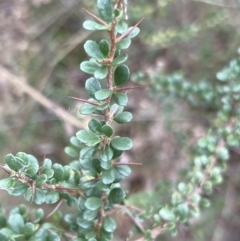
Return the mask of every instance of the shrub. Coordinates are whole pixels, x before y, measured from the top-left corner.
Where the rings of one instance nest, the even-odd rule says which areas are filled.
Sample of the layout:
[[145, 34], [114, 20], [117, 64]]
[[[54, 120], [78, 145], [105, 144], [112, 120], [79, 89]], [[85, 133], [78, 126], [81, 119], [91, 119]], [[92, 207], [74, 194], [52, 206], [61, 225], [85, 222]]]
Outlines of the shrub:
[[[109, 0], [97, 0], [98, 17], [86, 10], [93, 20], [88, 20], [83, 23], [84, 28], [91, 31], [106, 31], [110, 37], [97, 42], [88, 39], [84, 45], [85, 51], [90, 59], [81, 63], [79, 68], [84, 72], [93, 76], [86, 80], [85, 87], [90, 99], [73, 98], [84, 103], [80, 109], [82, 115], [98, 116], [89, 120], [88, 127], [78, 131], [70, 140], [71, 146], [65, 147], [65, 152], [75, 160], [66, 165], [55, 163], [45, 157], [42, 166], [34, 156], [21, 152], [14, 155], [9, 153], [5, 159], [6, 164], [0, 166], [10, 177], [0, 180], [0, 187], [6, 190], [10, 195], [17, 196], [23, 195], [28, 202], [33, 202], [38, 205], [47, 204], [55, 204], [53, 211], [46, 216], [43, 209], [39, 208], [28, 211], [23, 204], [12, 209], [6, 218], [2, 209], [0, 216], [0, 237], [2, 241], [13, 240], [58, 240], [91, 241], [98, 240], [103, 241], [112, 240], [117, 224], [114, 218], [117, 211], [122, 210], [128, 214], [137, 228], [135, 232], [138, 236], [129, 237], [133, 240], [152, 240], [165, 231], [170, 231], [173, 235], [177, 235], [177, 228], [179, 224], [189, 224], [193, 217], [199, 215], [201, 208], [210, 207], [210, 202], [207, 197], [212, 194], [214, 185], [222, 183], [223, 179], [222, 175], [226, 168], [229, 157], [229, 147], [239, 147], [240, 130], [239, 113], [240, 86], [238, 79], [240, 72], [240, 58], [233, 60], [230, 64], [217, 74], [218, 82], [214, 85], [204, 82], [194, 85], [179, 74], [165, 76], [151, 75], [141, 72], [134, 75], [134, 80], [139, 84], [146, 85], [145, 78], [150, 79], [150, 88], [152, 95], [162, 96], [170, 94], [186, 100], [195, 108], [213, 109], [216, 116], [212, 122], [212, 127], [205, 136], [199, 140], [193, 153], [191, 165], [185, 178], [178, 183], [169, 203], [162, 204], [152, 200], [152, 204], [145, 207], [144, 212], [139, 212], [139, 208], [125, 205], [126, 191], [122, 189], [121, 182], [131, 174], [130, 166], [139, 164], [130, 162], [123, 163], [118, 160], [123, 152], [131, 149], [133, 145], [132, 140], [128, 137], [115, 135], [115, 124], [124, 124], [130, 122], [132, 118], [132, 112], [124, 110], [128, 103], [128, 90], [138, 89], [139, 85], [126, 85], [130, 75], [130, 70], [125, 63], [129, 56], [121, 50], [128, 49], [131, 44], [131, 39], [138, 35], [140, 21], [130, 28], [123, 19], [124, 13], [123, 8], [125, 1], [118, 0], [115, 5]], [[64, 201], [73, 209], [71, 213], [63, 215], [59, 208]]]

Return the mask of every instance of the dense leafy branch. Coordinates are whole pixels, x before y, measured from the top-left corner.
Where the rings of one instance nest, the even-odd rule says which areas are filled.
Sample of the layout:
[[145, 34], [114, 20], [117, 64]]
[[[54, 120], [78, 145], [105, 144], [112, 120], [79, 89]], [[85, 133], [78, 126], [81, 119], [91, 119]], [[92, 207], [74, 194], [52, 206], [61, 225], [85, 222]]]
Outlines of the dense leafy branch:
[[[121, 181], [131, 174], [130, 166], [140, 164], [132, 162], [120, 162], [120, 157], [124, 151], [130, 150], [133, 146], [131, 138], [114, 135], [114, 123], [123, 124], [130, 122], [132, 118], [131, 112], [124, 110], [128, 102], [127, 90], [139, 89], [139, 85], [129, 86], [122, 86], [128, 81], [130, 74], [128, 66], [124, 64], [128, 58], [127, 54], [121, 52], [131, 46], [131, 40], [140, 32], [138, 25], [142, 20], [130, 28], [122, 18], [123, 14], [123, 0], [117, 0], [114, 6], [110, 0], [97, 0], [98, 16], [84, 9], [94, 20], [88, 20], [83, 23], [84, 28], [91, 31], [105, 30], [108, 34], [108, 39], [102, 39], [98, 43], [88, 39], [84, 45], [84, 49], [90, 59], [81, 63], [79, 68], [84, 72], [93, 76], [85, 82], [85, 88], [89, 96], [87, 100], [76, 97], [70, 97], [83, 103], [80, 109], [80, 114], [95, 116], [89, 120], [87, 127], [80, 130], [70, 140], [71, 146], [65, 147], [65, 152], [75, 160], [66, 165], [54, 163], [46, 157], [41, 165], [34, 156], [21, 152], [15, 154], [8, 154], [5, 159], [6, 164], [0, 166], [9, 176], [4, 179], [0, 180], [0, 188], [7, 190], [10, 195], [17, 196], [23, 195], [27, 201], [37, 204], [55, 204], [53, 211], [45, 217], [43, 209], [33, 209], [29, 213], [23, 205], [12, 209], [7, 219], [2, 210], [0, 214], [0, 239], [4, 241], [19, 241], [24, 240], [33, 241], [62, 240], [85, 241], [109, 241], [113, 239], [113, 234], [117, 227], [113, 214], [120, 210], [124, 212], [138, 229], [138, 239], [134, 236], [129, 239], [138, 241], [152, 240], [167, 230], [176, 236], [178, 224], [188, 224], [192, 217], [199, 215], [201, 207], [208, 207], [211, 203], [206, 197], [213, 192], [214, 185], [220, 184], [223, 180], [222, 175], [226, 168], [226, 162], [229, 158], [229, 147], [239, 146], [240, 132], [240, 85], [238, 79], [240, 75], [240, 58], [234, 60], [216, 76], [221, 84], [211, 85], [207, 82], [194, 85], [184, 79], [182, 75], [161, 76], [157, 75], [151, 76], [139, 73], [134, 78], [139, 84], [148, 85], [152, 94], [163, 97], [170, 94], [186, 100], [193, 106], [199, 106], [206, 109], [210, 108], [215, 112], [216, 116], [208, 133], [198, 141], [191, 162], [188, 174], [184, 179], [177, 184], [169, 203], [165, 204], [155, 203], [143, 210], [135, 206], [125, 205], [126, 193], [121, 187]], [[64, 215], [58, 210], [65, 200], [69, 206], [75, 206], [75, 212]], [[146, 84], [143, 80], [147, 78], [151, 80]]]

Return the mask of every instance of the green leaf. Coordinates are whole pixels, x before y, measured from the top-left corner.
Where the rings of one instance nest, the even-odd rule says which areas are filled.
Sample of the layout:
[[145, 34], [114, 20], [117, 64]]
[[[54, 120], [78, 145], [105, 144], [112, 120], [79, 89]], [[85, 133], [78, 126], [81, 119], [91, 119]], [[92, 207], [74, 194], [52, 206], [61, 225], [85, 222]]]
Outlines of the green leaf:
[[115, 168], [119, 173], [125, 176], [129, 176], [131, 174], [131, 170], [129, 166], [125, 165], [117, 165]]
[[95, 197], [92, 197], [88, 198], [85, 202], [85, 204], [84, 204], [87, 209], [92, 210], [93, 210], [93, 211], [98, 209], [100, 208], [102, 204], [102, 200], [99, 198]]
[[127, 31], [133, 28], [134, 28], [134, 31], [133, 29], [131, 33], [126, 36], [129, 38], [133, 38], [137, 36], [139, 34], [140, 30], [138, 27], [130, 27]]
[[120, 55], [115, 58], [112, 63], [112, 66], [116, 66], [121, 64], [125, 62], [128, 58], [128, 55], [126, 54], [122, 54], [124, 55]]
[[101, 131], [102, 125], [99, 121], [95, 119], [91, 119], [88, 124], [89, 129], [94, 133], [96, 134], [100, 134], [99, 135], [103, 133]]
[[78, 148], [82, 148], [82, 143], [74, 136], [73, 135], [70, 139], [70, 143], [74, 146]]
[[176, 209], [177, 212], [181, 217], [186, 218], [186, 216], [187, 216], [189, 212], [189, 208], [187, 204], [183, 203], [181, 204], [179, 204]]
[[101, 139], [97, 136], [91, 132], [86, 130], [81, 130], [76, 133], [76, 137], [82, 142], [88, 146], [93, 146], [101, 142]]
[[112, 203], [114, 204], [121, 203], [125, 197], [126, 195], [124, 191], [120, 188], [115, 188], [111, 190], [108, 196], [108, 200]]
[[116, 136], [112, 139], [111, 144], [111, 145], [114, 149], [122, 151], [129, 150], [131, 149], [133, 145], [132, 146], [132, 141], [131, 139], [127, 137], [122, 137]]
[[90, 158], [95, 154], [93, 153], [97, 150], [93, 147], [84, 147], [80, 152], [80, 158], [82, 159], [86, 159]]
[[8, 224], [11, 229], [16, 233], [19, 234], [21, 233], [23, 228], [24, 228], [24, 222], [23, 217], [19, 214], [11, 214], [8, 219]]
[[27, 222], [29, 223], [26, 223], [22, 231], [22, 232], [27, 239], [31, 237], [35, 232], [35, 225], [33, 223]]
[[185, 194], [187, 193], [187, 187], [185, 183], [182, 182], [178, 184], [178, 189], [180, 193]]
[[101, 132], [107, 136], [107, 137], [111, 137], [113, 133], [113, 128], [109, 125], [104, 125], [103, 127], [102, 125]]
[[101, 66], [97, 68], [94, 73], [94, 77], [97, 79], [101, 79], [100, 80], [105, 78], [107, 76], [108, 72], [108, 67], [106, 66]]
[[173, 211], [168, 208], [162, 208], [161, 210], [160, 208], [159, 214], [162, 219], [168, 221], [174, 221], [175, 219], [175, 215]]
[[92, 175], [95, 175], [101, 171], [100, 166], [99, 160], [96, 158], [92, 159], [80, 159], [80, 163], [84, 170], [86, 170], [90, 171]]
[[115, 173], [113, 168], [111, 168], [111, 169], [103, 171], [102, 176], [102, 180], [103, 184], [110, 184], [114, 181], [115, 177]]
[[101, 228], [99, 241], [111, 241], [113, 238], [113, 234], [105, 231], [106, 230], [102, 229]]
[[112, 168], [112, 162], [110, 161], [101, 161], [100, 164], [102, 169], [106, 170], [110, 170], [108, 169]]
[[44, 168], [43, 170], [43, 174], [45, 174], [48, 178], [52, 178], [54, 174], [54, 171], [51, 169]]
[[224, 68], [224, 69], [216, 74], [217, 79], [224, 82], [229, 80], [231, 77], [232, 76], [231, 69], [227, 68]]
[[12, 184], [10, 188], [7, 190], [9, 194], [15, 196], [19, 196], [23, 195], [27, 191], [29, 187], [28, 184], [24, 183], [21, 182], [15, 179]]
[[99, 15], [105, 22], [110, 23], [113, 19], [113, 8], [112, 4], [110, 0], [98, 0], [97, 5], [97, 7]]
[[[40, 205], [44, 203], [45, 201], [45, 195], [44, 191], [38, 188], [36, 188], [34, 196], [34, 202], [38, 205]], [[32, 200], [33, 190], [28, 189], [28, 190], [25, 195], [26, 200], [30, 202]]]
[[108, 29], [108, 27], [104, 25], [98, 23], [92, 20], [88, 20], [83, 23], [83, 28], [86, 28], [84, 29], [92, 31], [97, 30], [101, 30]]
[[117, 43], [117, 48], [120, 49], [127, 49], [131, 44], [131, 39], [129, 38], [124, 38], [124, 39]]
[[52, 167], [52, 168], [54, 171], [54, 175], [53, 177], [58, 181], [60, 181], [64, 179], [64, 170], [62, 165], [57, 163], [55, 163]]
[[78, 216], [76, 220], [78, 225], [81, 229], [89, 230], [93, 229], [93, 227], [94, 223], [91, 221], [85, 220], [82, 216]]
[[[10, 241], [9, 237], [10, 239], [14, 234], [13, 230], [12, 230], [8, 228], [2, 228], [0, 231], [1, 237], [0, 235], [1, 240], [0, 238], [1, 241], [6, 241], [4, 240], [9, 241]], [[7, 237], [7, 239], [4, 238]], [[4, 237], [3, 239], [1, 238]]]
[[87, 40], [84, 45], [85, 52], [91, 57], [98, 60], [103, 60], [104, 58], [104, 56], [100, 50], [98, 44], [95, 42], [91, 40]]
[[47, 191], [47, 193], [45, 193], [45, 202], [48, 204], [52, 204], [56, 203], [59, 199], [60, 197], [58, 192], [54, 191]]
[[12, 185], [14, 181], [14, 179], [12, 178], [8, 178], [0, 180], [0, 189], [8, 190]]
[[116, 86], [119, 86], [124, 84], [128, 81], [130, 74], [130, 73], [129, 69], [127, 65], [121, 65], [117, 67], [114, 73], [114, 81]]
[[20, 161], [26, 164], [28, 163], [28, 155], [26, 153], [22, 152], [18, 152], [16, 155], [16, 157], [20, 158], [22, 160]]
[[92, 113], [96, 110], [96, 106], [95, 106], [91, 104], [85, 103], [80, 109], [80, 113], [84, 115], [87, 115]]
[[98, 210], [92, 210], [86, 209], [83, 214], [83, 218], [88, 221], [92, 221], [93, 220], [97, 217], [98, 213]]
[[38, 176], [36, 182], [36, 187], [41, 187], [45, 182], [46, 184], [47, 179], [48, 179], [47, 175], [43, 174], [42, 174]]
[[117, 227], [116, 223], [113, 218], [112, 218], [109, 216], [108, 216], [104, 218], [103, 225], [103, 229], [107, 232], [113, 232], [116, 228]]
[[28, 165], [25, 169], [24, 171], [26, 174], [27, 175], [30, 177], [34, 177], [34, 176], [39, 170], [39, 164], [37, 159], [32, 155], [28, 154]]
[[211, 181], [207, 181], [203, 184], [202, 188], [204, 192], [208, 195], [211, 195], [213, 191], [213, 183]]
[[[6, 235], [5, 236], [1, 230], [0, 231], [0, 240], [3, 241], [9, 241], [8, 237]], [[10, 229], [9, 228], [9, 230], [10, 230]], [[12, 233], [13, 233], [13, 232], [12, 231]], [[12, 235], [12, 234], [11, 233], [11, 235]], [[9, 236], [10, 236], [10, 235], [9, 234]]]
[[208, 199], [204, 198], [203, 197], [200, 201], [200, 207], [204, 208], [208, 208], [211, 204], [211, 203]]
[[74, 148], [70, 147], [65, 147], [64, 150], [67, 155], [71, 157], [76, 158], [78, 157], [78, 153], [77, 152]]
[[7, 223], [7, 221], [5, 217], [3, 216], [5, 215], [0, 214], [0, 231], [1, 229], [1, 228], [5, 227]]
[[98, 100], [104, 100], [111, 96], [113, 92], [111, 90], [107, 89], [102, 89], [98, 91], [95, 93], [95, 98]]
[[175, 192], [172, 194], [171, 201], [174, 206], [178, 204], [183, 202], [183, 195], [178, 192]]
[[19, 158], [15, 158], [12, 154], [8, 154], [7, 156], [6, 154], [5, 161], [7, 165], [8, 165], [10, 169], [17, 172], [18, 171], [22, 169], [25, 165], [24, 161]]
[[103, 55], [106, 57], [108, 56], [110, 49], [110, 45], [108, 41], [104, 39], [100, 41], [99, 44], [99, 48]]
[[64, 171], [64, 178], [62, 179], [67, 180], [68, 180], [71, 175], [72, 172], [72, 168], [70, 166], [66, 165], [64, 167], [63, 165]]
[[46, 158], [45, 158], [43, 163], [43, 167], [49, 169], [52, 167], [52, 161], [50, 159]]
[[84, 72], [90, 74], [94, 74], [94, 72], [98, 69], [100, 65], [94, 62], [90, 61], [85, 61], [80, 64], [80, 69]]
[[115, 115], [119, 114], [119, 113], [123, 112], [124, 108], [123, 106], [120, 106], [115, 103], [110, 107], [110, 111], [111, 113], [115, 113]]
[[106, 149], [102, 149], [100, 152], [100, 156], [101, 160], [107, 162], [111, 160], [113, 156], [113, 152], [112, 148], [108, 145], [104, 148]]
[[33, 222], [33, 223], [37, 223], [41, 222], [44, 218], [44, 213], [43, 209], [39, 208], [36, 210], [37, 209], [34, 210], [35, 218]]
[[116, 31], [121, 34], [123, 34], [127, 31], [128, 27], [128, 25], [125, 21], [122, 20], [118, 21], [118, 22], [116, 26]]
[[120, 93], [114, 93], [113, 96], [114, 100], [116, 103], [117, 104], [121, 106], [126, 106], [128, 101], [128, 98], [126, 94]]
[[225, 161], [227, 161], [229, 158], [229, 152], [227, 148], [223, 147], [217, 150], [217, 156], [220, 160]]
[[114, 149], [113, 150], [113, 157], [112, 158], [113, 160], [116, 159], [122, 155], [123, 151], [118, 150]]
[[102, 170], [101, 168], [99, 159], [95, 158], [93, 159], [92, 160], [92, 165], [95, 171], [95, 172], [99, 174]]
[[131, 121], [132, 119], [132, 114], [130, 112], [124, 111], [124, 112], [117, 114], [114, 116], [114, 121], [115, 121], [120, 124], [123, 124]]
[[95, 98], [95, 93], [102, 88], [101, 87], [101, 86], [98, 80], [92, 77], [93, 78], [89, 78], [87, 81], [86, 79], [85, 88], [88, 93], [90, 97]]
[[[105, 103], [96, 107], [96, 110], [102, 111], [109, 107], [109, 103]], [[99, 114], [98, 112], [97, 114]], [[95, 112], [94, 111], [94, 113], [95, 113]]]

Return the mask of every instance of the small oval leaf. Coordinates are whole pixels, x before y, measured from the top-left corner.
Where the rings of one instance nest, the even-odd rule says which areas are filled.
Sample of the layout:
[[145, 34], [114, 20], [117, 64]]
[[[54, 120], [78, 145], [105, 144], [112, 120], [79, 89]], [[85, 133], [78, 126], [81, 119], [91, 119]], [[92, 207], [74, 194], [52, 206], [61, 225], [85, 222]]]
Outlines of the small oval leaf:
[[88, 146], [93, 146], [99, 143], [101, 140], [98, 136], [89, 131], [85, 130], [81, 130], [76, 133], [76, 137], [82, 142], [86, 144]]
[[132, 114], [130, 112], [124, 111], [124, 112], [117, 114], [114, 116], [114, 121], [115, 121], [120, 124], [123, 124], [131, 121], [132, 119]]
[[99, 198], [95, 197], [91, 197], [87, 199], [84, 204], [87, 209], [92, 210], [93, 210], [93, 211], [98, 209], [100, 208], [102, 204], [102, 200]]
[[122, 202], [126, 195], [124, 191], [120, 188], [115, 188], [111, 190], [108, 196], [108, 198], [110, 202], [115, 204], [120, 203]]
[[127, 65], [121, 65], [117, 67], [114, 73], [114, 81], [116, 86], [118, 86], [122, 85], [128, 81], [130, 74], [130, 73], [129, 69]]
[[113, 8], [112, 4], [110, 0], [98, 0], [97, 5], [97, 7], [99, 15], [105, 22], [110, 23], [113, 19]]
[[106, 170], [105, 170], [102, 175], [102, 180], [103, 184], [111, 184], [115, 179], [115, 173], [113, 168], [110, 169]]
[[114, 219], [109, 216], [108, 216], [104, 218], [103, 225], [103, 229], [107, 232], [111, 233], [112, 232], [116, 229], [117, 226], [115, 221], [114, 220]]
[[99, 48], [103, 55], [106, 57], [108, 56], [110, 49], [110, 45], [108, 41], [104, 39], [100, 41], [99, 44]]
[[86, 79], [85, 88], [88, 93], [90, 97], [95, 98], [95, 93], [102, 88], [101, 87], [101, 86], [98, 80], [92, 77], [93, 78], [89, 78], [87, 81]]
[[80, 64], [80, 69], [84, 72], [90, 74], [94, 74], [94, 73], [96, 70], [100, 65], [94, 62], [90, 61], [85, 61]]
[[128, 98], [126, 94], [122, 93], [114, 93], [113, 97], [115, 102], [117, 102], [115, 103], [121, 106], [126, 106], [128, 102]]
[[133, 144], [132, 145], [132, 141], [131, 139], [127, 137], [122, 137], [116, 136], [112, 139], [111, 144], [111, 145], [114, 149], [122, 151], [129, 150], [132, 148]]
[[95, 42], [91, 40], [87, 40], [84, 45], [85, 52], [91, 57], [98, 60], [103, 60], [104, 58], [104, 56], [100, 50], [98, 44]]
[[107, 89], [102, 89], [98, 91], [95, 93], [95, 98], [98, 100], [104, 100], [108, 98], [108, 97], [112, 95], [113, 92], [111, 90]]

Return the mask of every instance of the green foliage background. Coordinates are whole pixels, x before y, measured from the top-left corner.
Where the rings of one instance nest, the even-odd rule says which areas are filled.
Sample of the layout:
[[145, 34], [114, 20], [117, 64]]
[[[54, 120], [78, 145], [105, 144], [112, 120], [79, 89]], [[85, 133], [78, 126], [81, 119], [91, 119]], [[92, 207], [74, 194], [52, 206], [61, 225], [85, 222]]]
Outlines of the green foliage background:
[[[67, 96], [87, 97], [83, 88], [86, 77], [79, 69], [79, 63], [86, 58], [82, 43], [91, 35], [82, 28], [82, 22], [87, 18], [81, 7], [94, 11], [95, 1], [63, 0], [34, 0], [30, 1], [0, 0], [1, 35], [0, 40], [1, 50], [0, 66], [35, 89], [51, 101], [59, 104], [68, 114], [78, 115], [79, 104]], [[180, 72], [194, 84], [206, 79], [210, 83], [216, 80], [215, 74], [233, 58], [237, 55], [239, 44], [239, 5], [237, 1], [212, 1], [208, 3], [198, 1], [170, 0], [129, 0], [129, 20], [132, 25], [144, 16], [144, 20], [140, 25], [141, 33], [134, 43], [130, 53], [128, 62], [132, 73], [139, 71], [164, 75]], [[188, 163], [187, 152], [199, 137], [203, 136], [212, 118], [211, 107], [208, 112], [199, 112], [198, 107], [192, 108], [170, 96], [159, 99], [150, 95], [148, 85], [151, 81], [146, 78], [144, 88], [130, 93], [130, 108], [134, 115], [134, 121], [118, 131], [133, 137], [134, 149], [125, 156], [126, 160], [144, 163], [142, 167], [136, 167], [132, 176], [125, 184], [132, 196], [132, 202], [145, 201], [142, 191], [147, 191], [150, 200], [167, 201], [167, 193], [171, 191], [171, 185], [179, 176], [179, 169], [184, 176], [184, 168]], [[64, 164], [71, 160], [63, 152], [69, 138], [78, 129], [63, 118], [53, 114], [53, 107], [47, 109], [41, 106], [41, 100], [35, 101], [21, 90], [8, 75], [2, 75], [0, 81], [0, 156], [4, 157], [8, 152], [15, 153], [20, 150], [34, 155], [40, 159], [46, 156]], [[175, 239], [167, 235], [160, 240], [191, 240], [204, 241], [239, 240], [239, 204], [237, 200], [239, 193], [239, 150], [235, 150], [229, 163], [225, 184], [217, 189], [213, 198], [213, 206], [205, 211], [202, 217], [194, 222], [189, 229], [181, 227], [180, 235]], [[119, 220], [122, 226], [119, 236], [124, 238], [125, 220]], [[15, 200], [8, 200], [7, 196], [2, 198], [3, 202], [14, 204]], [[86, 125], [88, 119], [78, 116], [82, 124]], [[92, 34], [90, 39], [100, 40], [100, 36]], [[156, 193], [160, 193], [160, 200], [156, 200]]]

